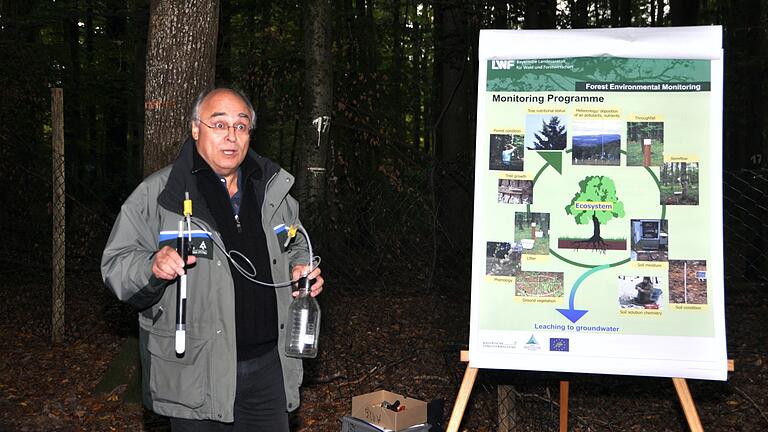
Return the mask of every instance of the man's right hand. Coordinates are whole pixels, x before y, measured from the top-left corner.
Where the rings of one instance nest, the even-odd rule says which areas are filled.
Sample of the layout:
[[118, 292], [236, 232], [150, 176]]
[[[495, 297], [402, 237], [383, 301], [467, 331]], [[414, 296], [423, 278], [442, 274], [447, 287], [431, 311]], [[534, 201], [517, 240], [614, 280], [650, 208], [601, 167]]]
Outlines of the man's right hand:
[[[156, 253], [153, 264], [152, 269], [153, 274], [159, 279], [171, 281], [185, 273], [184, 267], [184, 263], [182, 259], [175, 249], [169, 246], [165, 246]], [[196, 257], [191, 255], [187, 257], [187, 266], [196, 263]]]

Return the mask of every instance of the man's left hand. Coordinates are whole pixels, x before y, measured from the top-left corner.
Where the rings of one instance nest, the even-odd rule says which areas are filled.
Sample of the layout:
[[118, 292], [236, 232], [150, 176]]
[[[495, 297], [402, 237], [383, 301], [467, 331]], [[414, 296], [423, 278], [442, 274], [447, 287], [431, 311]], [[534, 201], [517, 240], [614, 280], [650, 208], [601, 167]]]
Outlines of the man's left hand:
[[[324, 280], [320, 275], [321, 271], [319, 267], [317, 267], [306, 277], [314, 282], [310, 288], [310, 295], [314, 297], [318, 295], [322, 292], [323, 288]], [[304, 275], [304, 272], [308, 269], [308, 265], [304, 264], [297, 264], [292, 267], [291, 277], [293, 281]], [[293, 294], [294, 297], [298, 296], [298, 291], [294, 291]]]

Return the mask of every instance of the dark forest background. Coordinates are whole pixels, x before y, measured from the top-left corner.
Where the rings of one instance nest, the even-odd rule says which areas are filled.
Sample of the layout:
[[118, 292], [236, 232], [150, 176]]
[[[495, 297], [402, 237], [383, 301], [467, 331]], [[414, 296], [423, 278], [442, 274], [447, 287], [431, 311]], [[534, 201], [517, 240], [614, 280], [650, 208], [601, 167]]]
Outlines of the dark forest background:
[[[13, 369], [47, 349], [51, 302], [52, 157], [51, 87], [63, 87], [66, 160], [66, 211], [67, 341], [77, 349], [89, 349], [97, 381], [132, 329], [134, 313], [104, 293], [98, 273], [101, 251], [120, 205], [145, 174], [171, 161], [189, 128], [185, 120], [195, 95], [209, 84], [232, 85], [244, 91], [254, 103], [259, 120], [250, 145], [298, 176], [296, 193], [302, 201], [302, 218], [323, 261], [329, 291], [320, 300], [325, 313], [325, 351], [337, 350], [308, 369], [304, 427], [308, 430], [338, 430], [337, 420], [328, 420], [323, 428], [311, 426], [321, 408], [337, 417], [345, 411], [328, 400], [347, 402], [351, 395], [377, 388], [371, 381], [383, 370], [393, 377], [378, 379], [378, 385], [414, 383], [414, 372], [398, 375], [402, 360], [433, 349], [451, 360], [467, 345], [477, 79], [477, 47], [479, 29], [534, 29], [722, 25], [725, 56], [723, 163], [727, 302], [745, 321], [728, 348], [752, 386], [726, 390], [715, 385], [703, 387], [712, 406], [730, 409], [727, 415], [712, 408], [725, 430], [761, 430], [768, 422], [764, 390], [768, 361], [755, 340], [765, 340], [764, 324], [765, 284], [768, 279], [768, 221], [766, 161], [768, 137], [768, 0], [430, 0], [307, 0], [290, 2], [267, 0], [0, 0], [0, 177], [6, 182], [0, 189], [0, 295], [4, 296], [0, 334], [15, 341], [0, 359], [0, 412], [0, 424], [36, 424], [25, 430], [71, 430], [62, 425], [7, 420], [19, 412], [50, 419], [54, 409], [20, 405], [13, 381], [33, 380]], [[359, 326], [397, 338], [403, 333], [428, 339], [440, 333], [446, 342], [436, 348], [411, 348], [374, 366], [359, 359], [379, 349], [356, 344], [365, 337]], [[618, 430], [671, 430], [664, 413], [674, 396], [661, 392], [667, 402], [655, 424], [640, 411], [615, 424], [602, 422], [603, 411], [582, 411], [581, 430]], [[639, 381], [632, 381], [630, 395], [616, 400], [600, 392], [623, 395], [627, 388], [616, 384], [582, 397], [586, 405], [610, 403], [626, 412], [637, 400], [648, 404], [659, 395]], [[419, 376], [443, 386], [430, 393], [451, 398], [458, 386], [449, 361], [436, 360], [439, 365]], [[84, 408], [71, 408], [77, 402], [60, 402], [61, 409], [84, 429], [89, 413], [99, 413], [107, 403], [102, 397]], [[392, 323], [363, 310], [387, 307], [414, 292], [426, 293], [415, 312], [405, 306], [390, 310]], [[533, 405], [549, 399], [550, 391], [517, 384], [518, 400]], [[332, 323], [333, 310], [358, 320], [351, 329]], [[311, 123], [317, 116], [329, 116], [330, 128], [318, 137]], [[68, 376], [46, 384], [67, 387], [74, 380]], [[82, 394], [91, 394], [95, 382], [83, 386]], [[474, 420], [469, 430], [487, 430]], [[54, 357], [36, 366], [57, 365]], [[152, 424], [151, 415], [143, 412], [144, 424]], [[528, 430], [547, 429], [535, 422]], [[78, 355], [56, 352], [68, 360]], [[757, 422], [741, 421], [747, 413]]]
[[[697, 25], [722, 24], [725, 50], [724, 170], [762, 168], [766, 143], [767, 1], [736, 1], [670, 0], [634, 1], [630, 0], [420, 1], [345, 0], [302, 2], [255, 0], [177, 2], [132, 0], [0, 1], [0, 152], [3, 177], [8, 183], [2, 190], [1, 227], [10, 238], [29, 237], [40, 241], [21, 241], [17, 250], [0, 250], [0, 263], [27, 266], [48, 262], [50, 223], [50, 87], [64, 88], [68, 241], [71, 267], [96, 265], [98, 248], [121, 203], [150, 167], [160, 167], [172, 159], [188, 127], [176, 118], [187, 114], [193, 97], [178, 97], [176, 111], [165, 115], [144, 85], [161, 65], [147, 70], [148, 37], [164, 37], [159, 26], [150, 30], [150, 9], [174, 18], [164, 22], [165, 31], [201, 33], [203, 26], [210, 37], [185, 54], [188, 63], [212, 61], [213, 73], [198, 73], [188, 82], [164, 75], [156, 86], [184, 86], [190, 96], [211, 83], [235, 85], [249, 95], [257, 108], [258, 128], [252, 136], [253, 147], [301, 177], [308, 158], [325, 163], [324, 187], [304, 216], [327, 253], [342, 253], [367, 262], [353, 265], [347, 260], [333, 271], [340, 276], [357, 268], [375, 268], [383, 263], [409, 281], [433, 281], [435, 275], [466, 286], [471, 233], [478, 31], [483, 28], [514, 29]], [[332, 117], [329, 133], [319, 151], [307, 130], [307, 90], [314, 86], [330, 88], [325, 115]], [[319, 21], [330, 36], [325, 63], [330, 67], [329, 84], [307, 76], [306, 37], [318, 34], [310, 25]], [[145, 119], [158, 125], [173, 124], [172, 130], [145, 144]], [[306, 18], [314, 3], [327, 12], [322, 20]], [[164, 38], [166, 53], [176, 48]]]

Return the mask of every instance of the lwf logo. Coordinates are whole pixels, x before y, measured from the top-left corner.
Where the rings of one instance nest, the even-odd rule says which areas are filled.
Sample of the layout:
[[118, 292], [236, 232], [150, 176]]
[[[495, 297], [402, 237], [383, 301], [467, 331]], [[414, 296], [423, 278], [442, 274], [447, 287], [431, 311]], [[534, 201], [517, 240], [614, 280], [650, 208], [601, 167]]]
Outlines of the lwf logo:
[[491, 63], [491, 68], [494, 70], [507, 70], [513, 68], [515, 64], [515, 60], [492, 60]]

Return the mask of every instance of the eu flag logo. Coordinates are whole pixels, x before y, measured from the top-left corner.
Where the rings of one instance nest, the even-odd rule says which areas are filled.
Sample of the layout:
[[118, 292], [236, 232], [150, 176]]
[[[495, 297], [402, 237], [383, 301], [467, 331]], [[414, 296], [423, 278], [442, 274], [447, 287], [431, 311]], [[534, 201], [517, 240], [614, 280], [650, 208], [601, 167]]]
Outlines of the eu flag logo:
[[569, 351], [569, 338], [550, 338], [550, 351], [554, 351], [567, 352]]

